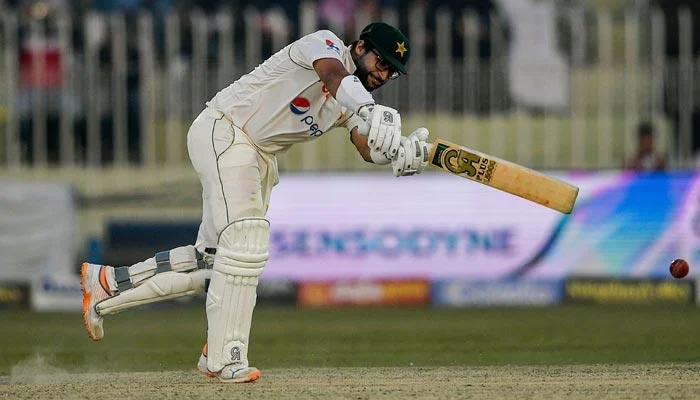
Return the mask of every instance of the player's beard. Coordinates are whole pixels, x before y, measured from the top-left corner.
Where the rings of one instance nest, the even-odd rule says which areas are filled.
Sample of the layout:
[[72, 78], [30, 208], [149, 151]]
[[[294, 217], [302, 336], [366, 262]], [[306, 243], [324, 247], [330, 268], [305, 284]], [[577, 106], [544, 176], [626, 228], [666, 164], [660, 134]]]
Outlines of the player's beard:
[[370, 52], [367, 52], [361, 56], [357, 59], [356, 66], [357, 68], [354, 74], [360, 81], [365, 88], [366, 89], [371, 92], [377, 89], [382, 86], [385, 82], [375, 76], [371, 77], [379, 84], [374, 87], [370, 85], [369, 80], [371, 73], [367, 65], [366, 60], [366, 55]]

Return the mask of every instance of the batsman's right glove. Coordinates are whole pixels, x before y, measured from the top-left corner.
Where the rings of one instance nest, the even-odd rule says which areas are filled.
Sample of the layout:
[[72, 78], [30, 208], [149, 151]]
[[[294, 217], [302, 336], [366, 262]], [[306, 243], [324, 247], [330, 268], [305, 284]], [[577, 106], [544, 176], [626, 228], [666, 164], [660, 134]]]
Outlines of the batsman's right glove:
[[368, 123], [369, 127], [367, 135], [369, 148], [376, 153], [382, 154], [389, 160], [394, 159], [401, 144], [401, 118], [399, 112], [392, 108], [380, 105], [370, 105], [361, 107], [357, 114]]

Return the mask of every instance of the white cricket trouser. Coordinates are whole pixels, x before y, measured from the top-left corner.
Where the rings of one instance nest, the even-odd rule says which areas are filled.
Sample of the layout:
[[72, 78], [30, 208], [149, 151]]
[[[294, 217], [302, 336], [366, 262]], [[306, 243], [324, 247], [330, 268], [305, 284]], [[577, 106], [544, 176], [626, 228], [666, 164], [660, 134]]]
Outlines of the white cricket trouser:
[[278, 174], [277, 161], [275, 156], [257, 150], [242, 130], [234, 125], [220, 112], [210, 108], [205, 108], [191, 125], [187, 137], [188, 151], [191, 162], [199, 177], [203, 190], [203, 215], [195, 247], [202, 253], [206, 247], [216, 248], [219, 235], [232, 221], [243, 218], [256, 217], [264, 217], [268, 209], [272, 188], [278, 183]]

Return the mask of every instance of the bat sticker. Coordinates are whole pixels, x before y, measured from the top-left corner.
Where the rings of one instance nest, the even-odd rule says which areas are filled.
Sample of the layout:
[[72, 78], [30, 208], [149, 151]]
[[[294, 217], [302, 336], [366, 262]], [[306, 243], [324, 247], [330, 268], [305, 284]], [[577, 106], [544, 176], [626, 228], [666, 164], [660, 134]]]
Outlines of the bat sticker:
[[458, 175], [462, 176], [484, 183], [489, 183], [493, 173], [497, 165], [497, 162], [470, 152], [458, 147], [451, 147], [443, 143], [437, 143], [434, 156], [431, 162], [433, 165]]

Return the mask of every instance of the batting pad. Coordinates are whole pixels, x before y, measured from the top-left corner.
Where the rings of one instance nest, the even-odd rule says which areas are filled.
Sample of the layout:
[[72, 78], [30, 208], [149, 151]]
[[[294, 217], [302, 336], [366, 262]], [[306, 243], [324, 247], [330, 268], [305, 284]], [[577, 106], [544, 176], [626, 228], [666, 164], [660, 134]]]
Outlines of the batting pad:
[[124, 284], [125, 278], [120, 278], [118, 270], [123, 271], [122, 276], [128, 272], [128, 282], [125, 282], [128, 287], [129, 282], [136, 286], [149, 278], [157, 274], [169, 271], [186, 272], [206, 268], [203, 255], [198, 253], [192, 244], [175, 248], [171, 250], [157, 253], [155, 256], [129, 267], [120, 267], [115, 269], [116, 278], [119, 284]]
[[249, 366], [247, 355], [252, 316], [256, 301], [256, 290], [259, 277], [268, 258], [269, 230], [269, 222], [262, 218], [248, 218], [235, 221], [225, 228], [220, 236], [211, 279], [207, 294], [206, 309], [208, 324], [208, 352], [207, 366], [210, 371], [218, 372], [228, 365], [238, 365], [242, 368]]
[[198, 270], [187, 273], [183, 273], [171, 271], [158, 274], [146, 280], [139, 286], [123, 292], [118, 295], [97, 303], [95, 307], [98, 313], [103, 316], [119, 312], [137, 306], [196, 294], [204, 292], [204, 284], [211, 274], [212, 270]]
[[204, 256], [198, 253], [194, 247], [189, 245], [158, 253], [153, 257], [129, 267], [121, 267], [115, 268], [115, 275], [119, 289], [118, 295], [109, 298], [97, 304], [96, 309], [100, 315], [106, 315], [122, 311], [135, 306], [191, 295], [203, 292], [205, 281], [211, 276], [211, 268]]

